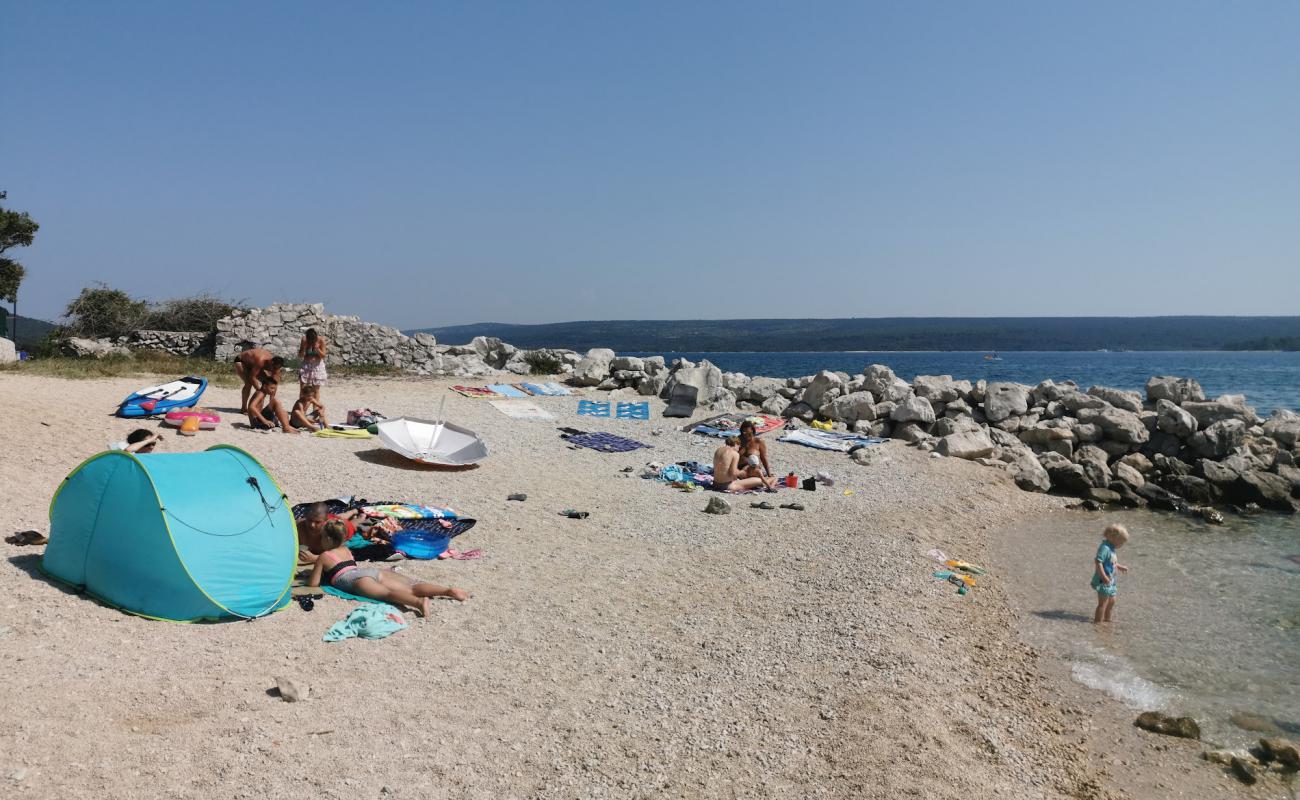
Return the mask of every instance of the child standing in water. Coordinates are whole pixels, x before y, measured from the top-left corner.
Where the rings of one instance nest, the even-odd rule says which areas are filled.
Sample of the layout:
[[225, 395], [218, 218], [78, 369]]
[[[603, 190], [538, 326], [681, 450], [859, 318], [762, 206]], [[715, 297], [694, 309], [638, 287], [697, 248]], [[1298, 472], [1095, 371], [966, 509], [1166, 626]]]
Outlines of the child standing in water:
[[1110, 622], [1117, 592], [1117, 579], [1116, 572], [1127, 572], [1129, 568], [1117, 562], [1116, 550], [1127, 542], [1130, 537], [1128, 531], [1121, 525], [1113, 524], [1106, 527], [1103, 532], [1103, 540], [1098, 549], [1094, 563], [1094, 572], [1091, 582], [1092, 588], [1097, 592], [1098, 602], [1093, 619], [1094, 623]]

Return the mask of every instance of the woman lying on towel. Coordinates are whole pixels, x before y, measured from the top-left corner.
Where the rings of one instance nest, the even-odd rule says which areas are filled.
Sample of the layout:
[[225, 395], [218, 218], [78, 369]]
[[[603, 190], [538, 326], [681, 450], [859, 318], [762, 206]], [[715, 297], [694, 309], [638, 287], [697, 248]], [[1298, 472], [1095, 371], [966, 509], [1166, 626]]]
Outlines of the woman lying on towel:
[[441, 586], [408, 578], [386, 569], [359, 566], [344, 543], [348, 537], [347, 528], [339, 519], [325, 523], [320, 539], [324, 550], [317, 558], [307, 586], [318, 587], [324, 582], [344, 592], [410, 608], [421, 616], [428, 616], [432, 597], [445, 597], [463, 602], [471, 596], [463, 589]]

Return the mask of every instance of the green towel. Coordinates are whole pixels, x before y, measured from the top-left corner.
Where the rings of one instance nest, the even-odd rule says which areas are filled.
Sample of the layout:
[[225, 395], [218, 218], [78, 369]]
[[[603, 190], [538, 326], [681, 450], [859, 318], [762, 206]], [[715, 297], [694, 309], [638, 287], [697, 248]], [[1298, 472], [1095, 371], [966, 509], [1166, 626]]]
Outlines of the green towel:
[[345, 619], [333, 625], [324, 635], [324, 641], [332, 642], [355, 637], [370, 639], [384, 638], [409, 626], [397, 608], [387, 604], [380, 603], [372, 605], [364, 605], [353, 609]]
[[341, 438], [364, 439], [371, 438], [371, 432], [364, 429], [352, 429], [344, 430], [324, 429], [315, 431], [314, 436], [324, 438]]
[[320, 587], [323, 592], [343, 599], [372, 604], [381, 604], [383, 601], [363, 596], [356, 595], [345, 592], [329, 585]]

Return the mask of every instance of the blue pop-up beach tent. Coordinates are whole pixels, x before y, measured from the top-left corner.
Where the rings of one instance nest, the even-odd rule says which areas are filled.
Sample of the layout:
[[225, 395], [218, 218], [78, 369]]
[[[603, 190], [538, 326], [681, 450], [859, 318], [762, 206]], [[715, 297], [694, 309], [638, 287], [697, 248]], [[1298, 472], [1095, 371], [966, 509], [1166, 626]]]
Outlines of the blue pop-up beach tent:
[[50, 536], [41, 567], [46, 574], [124, 611], [156, 619], [183, 621], [260, 617], [288, 605], [297, 556], [297, 532], [290, 506], [276, 483], [254, 457], [235, 447], [219, 445], [198, 453], [133, 455], [122, 451], [103, 452], [85, 461], [64, 480], [50, 504]]

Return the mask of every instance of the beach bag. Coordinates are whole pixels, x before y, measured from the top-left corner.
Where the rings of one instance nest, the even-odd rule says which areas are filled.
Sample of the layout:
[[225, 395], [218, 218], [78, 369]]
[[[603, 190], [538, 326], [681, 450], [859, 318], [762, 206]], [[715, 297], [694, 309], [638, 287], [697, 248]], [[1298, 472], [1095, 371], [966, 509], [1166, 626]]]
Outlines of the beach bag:
[[363, 409], [355, 409], [347, 411], [347, 424], [365, 428], [378, 423], [386, 418], [383, 414], [367, 408]]

